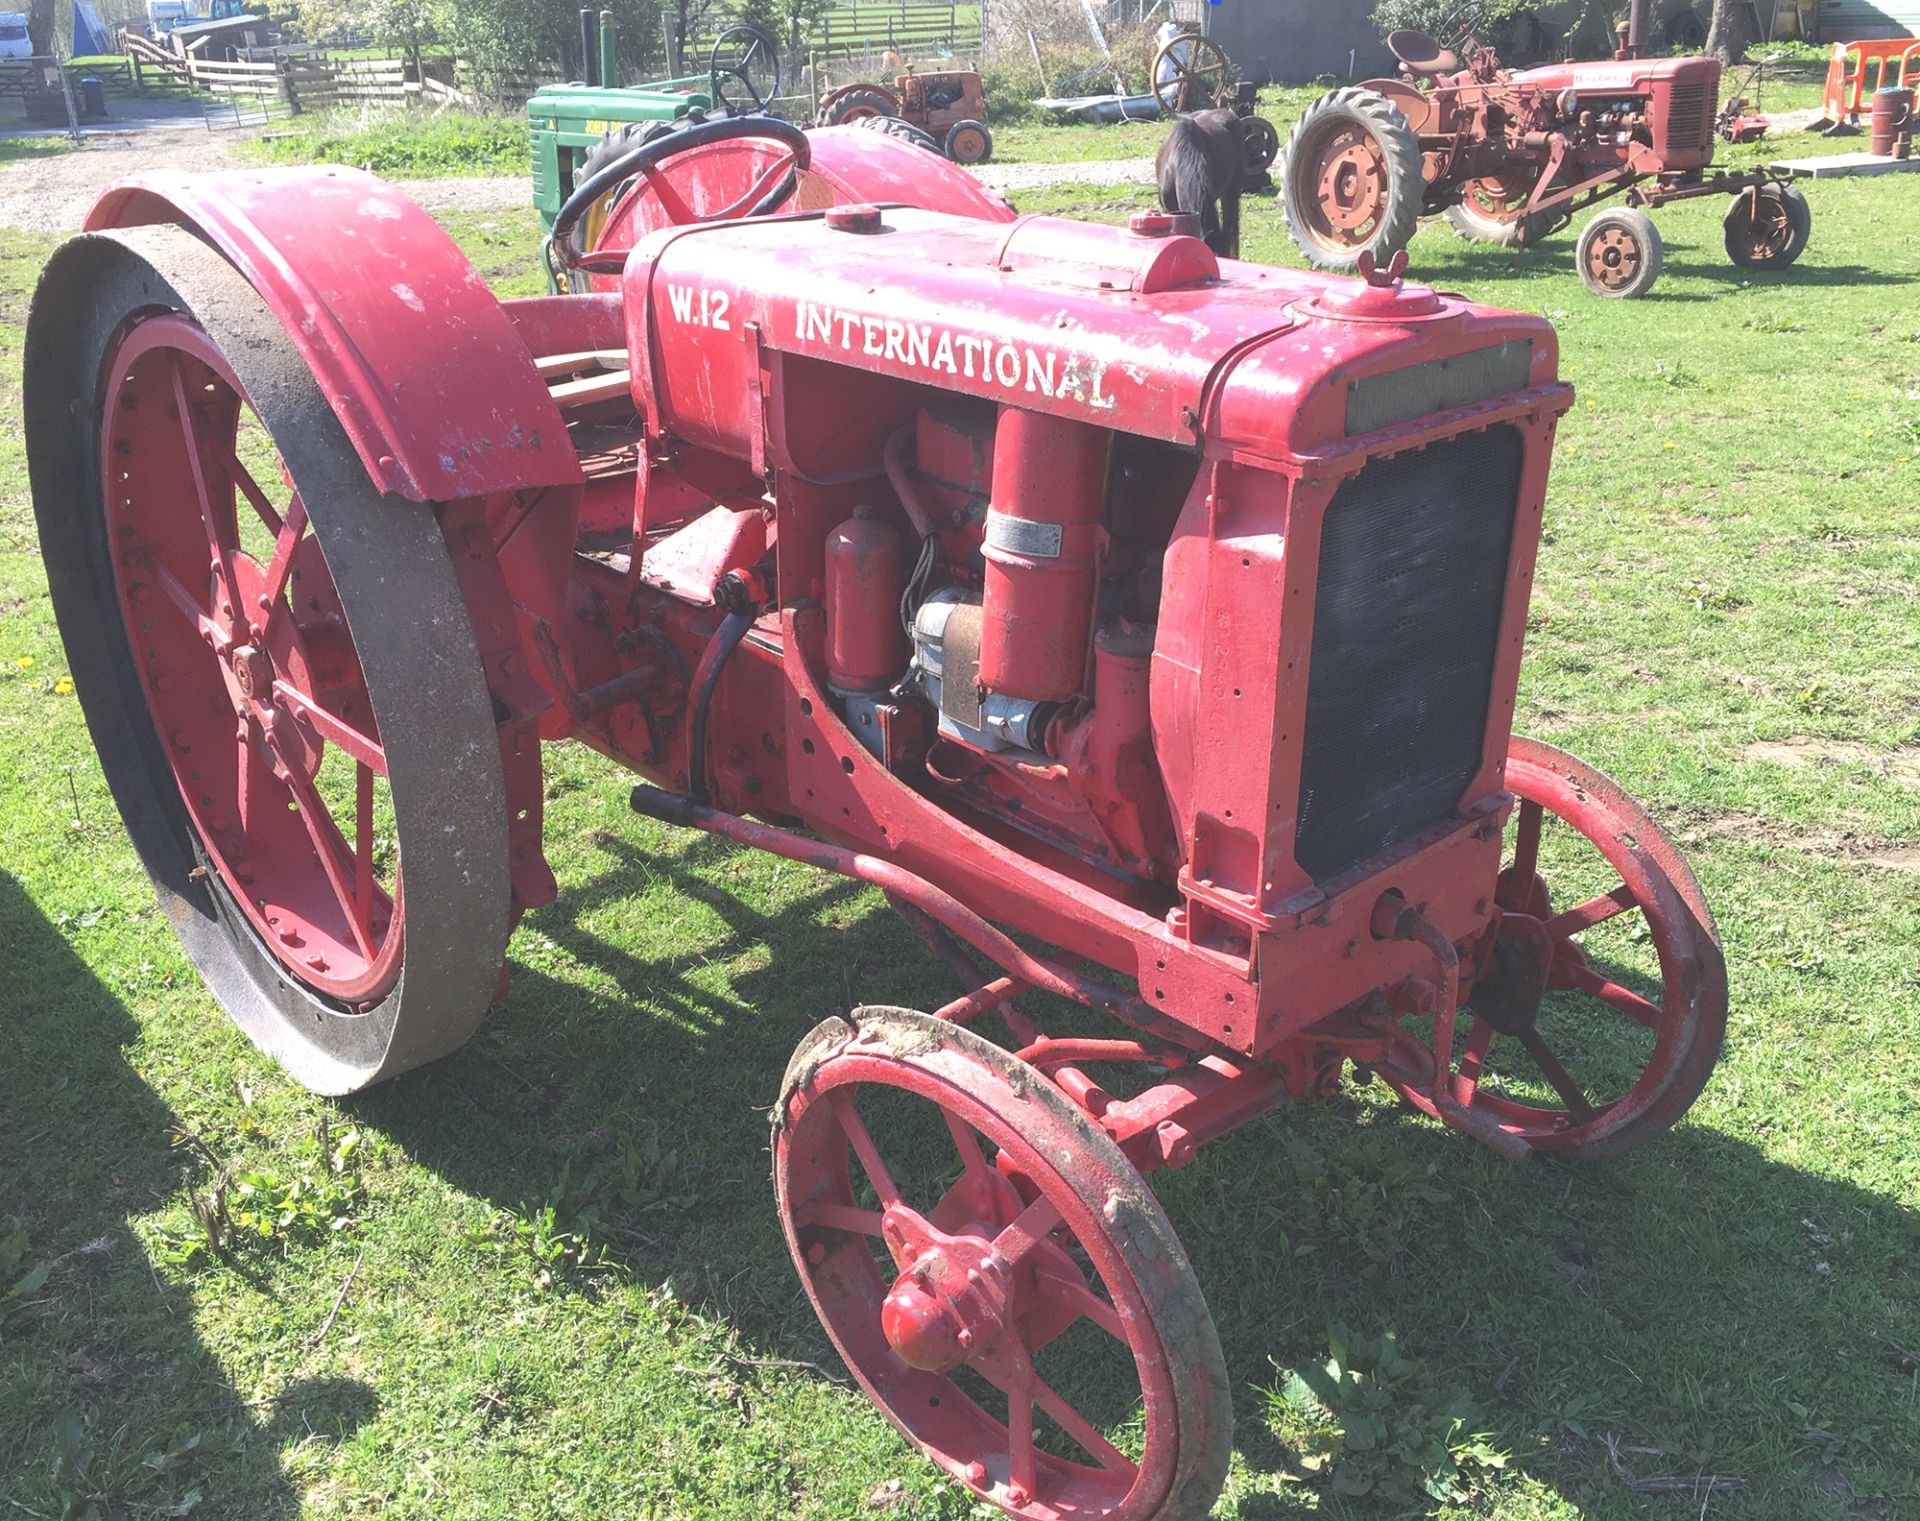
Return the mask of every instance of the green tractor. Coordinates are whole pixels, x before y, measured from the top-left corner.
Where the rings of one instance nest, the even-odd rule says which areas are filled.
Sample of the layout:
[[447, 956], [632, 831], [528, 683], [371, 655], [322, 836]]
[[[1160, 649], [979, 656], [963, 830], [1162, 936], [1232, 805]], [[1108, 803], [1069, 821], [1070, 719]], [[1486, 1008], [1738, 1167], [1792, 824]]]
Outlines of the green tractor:
[[[605, 83], [617, 76], [616, 33], [611, 13], [602, 11], [599, 18], [598, 79], [543, 87], [527, 103], [532, 152], [533, 201], [549, 234], [555, 218], [577, 182], [626, 146], [633, 135], [692, 116], [764, 111], [779, 91], [779, 58], [768, 38], [754, 27], [736, 26], [721, 34], [712, 48], [705, 73], [621, 87]], [[588, 246], [592, 246], [606, 209], [600, 207], [587, 228]], [[592, 34], [583, 23], [583, 42]]]

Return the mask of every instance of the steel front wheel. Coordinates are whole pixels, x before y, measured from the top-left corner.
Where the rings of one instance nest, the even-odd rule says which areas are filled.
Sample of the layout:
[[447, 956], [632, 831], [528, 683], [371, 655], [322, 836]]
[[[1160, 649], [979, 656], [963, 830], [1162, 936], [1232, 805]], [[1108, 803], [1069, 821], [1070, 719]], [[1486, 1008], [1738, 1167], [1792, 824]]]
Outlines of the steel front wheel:
[[504, 785], [490, 699], [437, 509], [383, 496], [373, 485], [297, 351], [249, 283], [199, 240], [176, 228], [142, 228], [67, 244], [42, 277], [28, 337], [28, 440], [36, 506], [58, 618], [85, 711], [118, 805], [177, 932], [219, 998], [252, 1039], [318, 1091], [349, 1092], [456, 1048], [476, 1026], [495, 988], [510, 912]]
[[1644, 212], [1631, 208], [1616, 208], [1596, 214], [1583, 228], [1576, 247], [1576, 260], [1583, 283], [1593, 293], [1606, 298], [1629, 299], [1644, 295], [1658, 279], [1664, 260], [1663, 244], [1653, 220]]
[[1516, 736], [1508, 760], [1507, 785], [1519, 800], [1509, 826], [1510, 858], [1496, 885], [1497, 931], [1482, 953], [1463, 1024], [1467, 1036], [1455, 1083], [1456, 1096], [1540, 1149], [1593, 1159], [1620, 1154], [1669, 1128], [1700, 1094], [1722, 1047], [1727, 1009], [1726, 974], [1715, 925], [1700, 888], [1673, 843], [1611, 778], [1551, 746]]
[[1040, 1074], [968, 1031], [911, 1011], [867, 1007], [817, 1026], [794, 1054], [775, 1113], [774, 1170], [779, 1207], [794, 1262], [825, 1329], [860, 1384], [906, 1439], [976, 1494], [1023, 1518], [1197, 1518], [1206, 1515], [1225, 1477], [1232, 1428], [1228, 1387], [1216, 1332], [1182, 1248], [1156, 1201], [1122, 1153]]
[[1731, 261], [1746, 268], [1779, 269], [1793, 265], [1808, 244], [1811, 226], [1811, 209], [1803, 193], [1788, 184], [1771, 183], [1737, 194], [1726, 212], [1723, 224], [1725, 246]]
[[1280, 200], [1291, 235], [1308, 259], [1317, 267], [1345, 271], [1356, 269], [1362, 252], [1370, 252], [1382, 266], [1413, 237], [1422, 203], [1423, 173], [1419, 139], [1403, 114], [1386, 98], [1371, 90], [1344, 88], [1330, 92], [1308, 108], [1296, 124], [1284, 149]]

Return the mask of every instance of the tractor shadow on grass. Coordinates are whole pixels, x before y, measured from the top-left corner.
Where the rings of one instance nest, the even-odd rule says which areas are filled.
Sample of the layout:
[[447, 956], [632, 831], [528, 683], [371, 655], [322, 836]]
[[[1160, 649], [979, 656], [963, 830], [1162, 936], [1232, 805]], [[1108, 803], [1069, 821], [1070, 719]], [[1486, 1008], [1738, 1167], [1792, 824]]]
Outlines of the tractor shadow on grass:
[[208, 1513], [272, 1520], [297, 1516], [300, 1502], [279, 1468], [279, 1451], [315, 1428], [343, 1436], [372, 1413], [372, 1391], [350, 1379], [307, 1380], [284, 1389], [263, 1414], [245, 1404], [192, 1324], [194, 1292], [162, 1279], [129, 1222], [178, 1188], [180, 1161], [169, 1135], [175, 1115], [129, 1064], [125, 1051], [139, 1032], [123, 1000], [101, 983], [13, 877], [0, 870], [0, 936], [7, 976], [0, 1036], [0, 1217], [13, 1216], [26, 1231], [26, 1256], [13, 1265], [0, 1255], [0, 1302], [23, 1274], [47, 1267], [45, 1283], [0, 1307], [0, 1492], [28, 1515], [169, 1515], [197, 1489]]
[[[1920, 1259], [1920, 1220], [1883, 1194], [1778, 1164], [1736, 1137], [1689, 1124], [1618, 1162], [1576, 1166], [1538, 1159], [1521, 1168], [1387, 1104], [1375, 1087], [1251, 1124], [1156, 1184], [1213, 1308], [1236, 1392], [1236, 1510], [1244, 1518], [1322, 1514], [1267, 1410], [1287, 1368], [1325, 1361], [1333, 1321], [1366, 1336], [1391, 1327], [1425, 1370], [1395, 1393], [1387, 1415], [1417, 1447], [1452, 1397], [1465, 1396], [1526, 1472], [1588, 1515], [1627, 1516], [1669, 1503], [1628, 1491], [1625, 1479], [1715, 1472], [1743, 1476], [1764, 1504], [1740, 1514], [1892, 1521], [1880, 1498], [1896, 1481], [1920, 1338], [1920, 1305], [1904, 1289]], [[767, 1163], [767, 1114], [792, 1047], [816, 1021], [862, 1002], [932, 1008], [951, 995], [942, 971], [878, 899], [841, 880], [783, 867], [773, 886], [747, 853], [695, 836], [672, 855], [602, 838], [613, 863], [528, 921], [573, 966], [564, 980], [530, 968], [520, 940], [512, 994], [465, 1052], [355, 1101], [355, 1109], [456, 1186], [520, 1214], [549, 1201], [591, 1216], [596, 1242], [648, 1285], [671, 1278], [683, 1300], [730, 1323], [752, 1355], [838, 1365], [794, 1278], [774, 1210]], [[686, 907], [666, 953], [644, 954], [595, 931], [647, 882]], [[625, 1155], [642, 1158], [635, 1204], [582, 1192], [596, 1165]]]

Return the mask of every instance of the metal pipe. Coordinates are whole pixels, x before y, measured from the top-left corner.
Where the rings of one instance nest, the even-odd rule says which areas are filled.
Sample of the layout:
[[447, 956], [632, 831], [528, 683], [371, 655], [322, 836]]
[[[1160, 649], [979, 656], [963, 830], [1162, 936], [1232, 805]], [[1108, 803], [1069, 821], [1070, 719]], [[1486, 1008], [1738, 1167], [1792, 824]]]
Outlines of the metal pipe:
[[703, 807], [709, 800], [706, 769], [708, 723], [713, 693], [725, 664], [754, 622], [755, 612], [749, 607], [729, 613], [707, 644], [694, 676], [695, 698], [690, 724], [688, 775], [690, 796]]
[[579, 11], [579, 32], [582, 64], [581, 81], [590, 86], [601, 83], [596, 77], [595, 14], [592, 8], [586, 7]]
[[635, 812], [666, 822], [707, 831], [737, 843], [867, 882], [914, 906], [1009, 973], [1036, 988], [1105, 1012], [1142, 1031], [1189, 1050], [1209, 1044], [1198, 1032], [1164, 1017], [1140, 1000], [1034, 956], [943, 889], [895, 863], [719, 810], [695, 799], [641, 783], [633, 788], [629, 803]]

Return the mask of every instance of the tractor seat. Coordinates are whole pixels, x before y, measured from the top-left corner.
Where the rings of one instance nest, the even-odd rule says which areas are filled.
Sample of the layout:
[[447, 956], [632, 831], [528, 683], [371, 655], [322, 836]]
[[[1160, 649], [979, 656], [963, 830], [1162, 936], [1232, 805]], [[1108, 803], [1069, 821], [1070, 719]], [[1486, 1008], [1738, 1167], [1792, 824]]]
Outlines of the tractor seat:
[[1385, 41], [1388, 49], [1410, 74], [1431, 78], [1460, 71], [1461, 63], [1454, 51], [1443, 47], [1430, 35], [1416, 30], [1404, 29], [1391, 32]]

